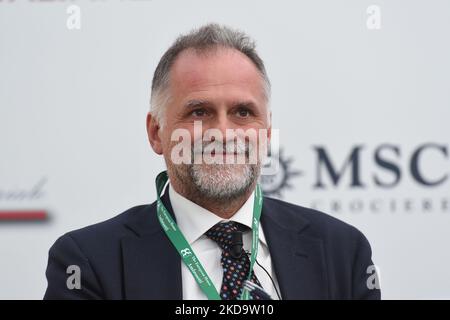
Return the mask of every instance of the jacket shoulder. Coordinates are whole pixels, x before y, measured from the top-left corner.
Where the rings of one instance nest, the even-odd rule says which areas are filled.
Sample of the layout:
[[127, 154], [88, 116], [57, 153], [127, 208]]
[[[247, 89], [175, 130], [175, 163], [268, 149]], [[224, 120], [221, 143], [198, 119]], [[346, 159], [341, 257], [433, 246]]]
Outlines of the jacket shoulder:
[[134, 231], [128, 227], [128, 223], [131, 221], [145, 220], [146, 216], [151, 212], [153, 204], [149, 204], [145, 205], [140, 205], [132, 207], [113, 217], [104, 221], [97, 223], [78, 229], [70, 231], [59, 237], [55, 243], [64, 242], [64, 240], [69, 239], [75, 243], [80, 249], [87, 254], [91, 253], [102, 252], [113, 250], [116, 251], [119, 249], [120, 241], [123, 237], [134, 233]]
[[[328, 214], [315, 209], [309, 208], [284, 201], [268, 197], [265, 197], [264, 200], [275, 214], [281, 219], [286, 220], [288, 224], [292, 223], [293, 226], [299, 218], [307, 222], [307, 228], [305, 231], [308, 235], [325, 239], [342, 240], [354, 241], [360, 238], [364, 238], [364, 236], [360, 230], [350, 224]], [[283, 214], [283, 218], [279, 216]]]

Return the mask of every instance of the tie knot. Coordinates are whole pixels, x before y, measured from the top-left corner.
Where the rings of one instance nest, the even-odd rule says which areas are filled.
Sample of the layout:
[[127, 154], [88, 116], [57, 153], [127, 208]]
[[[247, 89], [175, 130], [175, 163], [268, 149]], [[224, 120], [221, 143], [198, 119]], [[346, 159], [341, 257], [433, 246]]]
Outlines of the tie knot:
[[232, 241], [232, 236], [235, 231], [239, 231], [240, 229], [239, 223], [232, 221], [228, 221], [226, 222], [222, 222], [218, 223], [208, 230], [205, 234], [209, 238], [214, 241], [224, 250], [228, 249]]

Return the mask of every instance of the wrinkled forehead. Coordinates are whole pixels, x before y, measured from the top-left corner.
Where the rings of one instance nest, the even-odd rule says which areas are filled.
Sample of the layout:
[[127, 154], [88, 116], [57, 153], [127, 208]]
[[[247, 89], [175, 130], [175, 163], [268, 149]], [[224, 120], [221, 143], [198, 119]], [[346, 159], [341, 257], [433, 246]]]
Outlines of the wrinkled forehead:
[[263, 79], [257, 68], [249, 58], [237, 50], [229, 48], [218, 48], [202, 51], [191, 49], [185, 50], [178, 55], [171, 69], [170, 77], [171, 89], [175, 90], [174, 94], [188, 94], [193, 92], [212, 89], [215, 87], [240, 87], [250, 93], [257, 95], [263, 95]]

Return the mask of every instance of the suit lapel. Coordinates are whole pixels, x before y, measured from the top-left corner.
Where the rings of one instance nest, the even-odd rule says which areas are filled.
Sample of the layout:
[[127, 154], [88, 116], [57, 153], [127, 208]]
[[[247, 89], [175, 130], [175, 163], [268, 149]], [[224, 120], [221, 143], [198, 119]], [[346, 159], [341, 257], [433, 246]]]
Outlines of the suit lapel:
[[[148, 205], [145, 210], [131, 218], [126, 224], [135, 234], [130, 235], [122, 238], [123, 271], [124, 279], [124, 290], [126, 299], [182, 299], [181, 259], [169, 240], [161, 228], [157, 219], [156, 210], [156, 204]], [[162, 200], [167, 209], [175, 220], [169, 198], [168, 189], [167, 187]]]
[[323, 244], [321, 239], [306, 236], [302, 231], [308, 227], [308, 221], [300, 216], [298, 212], [292, 212], [285, 206], [281, 206], [273, 200], [265, 198], [263, 206], [261, 221], [262, 227], [267, 240], [272, 262], [281, 292], [282, 299], [328, 299], [328, 293], [327, 277]]

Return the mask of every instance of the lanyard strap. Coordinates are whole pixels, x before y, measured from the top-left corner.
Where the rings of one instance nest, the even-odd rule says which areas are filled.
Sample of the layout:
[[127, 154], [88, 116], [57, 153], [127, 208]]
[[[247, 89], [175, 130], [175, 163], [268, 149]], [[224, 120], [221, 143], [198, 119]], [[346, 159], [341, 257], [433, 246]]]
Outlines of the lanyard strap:
[[[161, 200], [160, 196], [168, 180], [168, 176], [167, 171], [163, 171], [156, 177], [157, 199], [157, 215], [160, 225], [179, 254], [183, 261], [190, 271], [201, 289], [210, 300], [221, 300], [220, 295], [209, 277], [186, 239], [173, 219]], [[259, 184], [256, 185], [253, 209], [252, 230], [252, 242], [249, 274], [246, 279], [250, 280], [252, 275], [254, 263], [255, 263], [258, 249], [259, 229], [259, 224], [262, 208], [262, 196]], [[244, 288], [240, 300], [249, 300], [249, 294], [248, 290]]]

